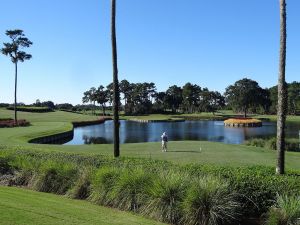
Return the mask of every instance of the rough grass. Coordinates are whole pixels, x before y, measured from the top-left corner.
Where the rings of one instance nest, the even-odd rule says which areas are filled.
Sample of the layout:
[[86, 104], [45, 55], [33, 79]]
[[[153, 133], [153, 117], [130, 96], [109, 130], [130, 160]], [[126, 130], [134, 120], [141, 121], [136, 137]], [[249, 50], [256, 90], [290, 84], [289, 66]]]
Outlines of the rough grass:
[[282, 196], [278, 196], [277, 199], [276, 204], [272, 207], [271, 207], [269, 211], [267, 220], [266, 225], [296, 225], [300, 224], [300, 196], [288, 196], [284, 195]]
[[[219, 202], [224, 199], [230, 204], [231, 194], [238, 193], [237, 197], [238, 203], [243, 203], [240, 209], [243, 215], [249, 215], [258, 216], [267, 211], [275, 197], [277, 193], [299, 193], [299, 171], [287, 171], [287, 176], [276, 176], [273, 169], [265, 166], [237, 167], [209, 165], [191, 165], [181, 166], [164, 161], [144, 159], [124, 158], [115, 159], [106, 156], [82, 154], [71, 154], [55, 152], [20, 151], [2, 150], [0, 154], [0, 159], [3, 158], [2, 163], [3, 167], [13, 171], [32, 171], [28, 176], [31, 181], [27, 187], [37, 190], [61, 194], [73, 192], [70, 196], [76, 198], [88, 198], [98, 204], [115, 207], [120, 209], [144, 213], [146, 215], [163, 221], [175, 223], [184, 218], [180, 205], [188, 199], [184, 197], [185, 190], [192, 190], [188, 204], [183, 212], [191, 212], [191, 207], [198, 212], [201, 208], [207, 219], [211, 214], [218, 215], [211, 217], [213, 221], [230, 219], [236, 216], [224, 211], [219, 211], [221, 205], [227, 205]], [[199, 218], [188, 216], [190, 220], [185, 222], [195, 224]], [[211, 203], [216, 204], [209, 213], [203, 210], [209, 208]], [[218, 177], [218, 179], [206, 179], [202, 176]], [[224, 189], [222, 184], [225, 179], [227, 184]], [[234, 206], [234, 202], [231, 203], [228, 207]], [[226, 192], [218, 192], [218, 190], [226, 190]], [[194, 208], [194, 202], [199, 205]], [[39, 182], [39, 185], [31, 185]], [[227, 193], [230, 198], [226, 199]], [[203, 189], [203, 192], [196, 192]]]
[[83, 201], [69, 199], [65, 197], [45, 193], [41, 193], [23, 189], [8, 187], [0, 187], [0, 224], [7, 225], [34, 225], [38, 224], [49, 225], [61, 224], [66, 225], [72, 224], [89, 225], [104, 225], [108, 224], [113, 225], [138, 225], [142, 224], [149, 225], [160, 225], [161, 223], [144, 218], [133, 214], [99, 206]]

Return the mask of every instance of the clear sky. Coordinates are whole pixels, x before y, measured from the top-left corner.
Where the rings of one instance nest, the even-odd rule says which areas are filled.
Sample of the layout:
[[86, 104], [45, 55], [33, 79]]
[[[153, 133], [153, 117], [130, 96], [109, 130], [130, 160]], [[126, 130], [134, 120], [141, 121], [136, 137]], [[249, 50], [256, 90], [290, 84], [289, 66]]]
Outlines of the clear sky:
[[[119, 80], [126, 79], [132, 82], [155, 82], [158, 90], [162, 91], [175, 84], [181, 86], [189, 82], [223, 93], [226, 87], [239, 79], [246, 77], [256, 80], [263, 87], [270, 87], [277, 84], [279, 47], [279, 0], [117, 0], [117, 30], [119, 73]], [[33, 103], [37, 98], [42, 101], [51, 100], [57, 103], [69, 102], [75, 104], [81, 103], [82, 93], [93, 86], [97, 87], [101, 84], [105, 86], [112, 81], [111, 47], [110, 36], [110, 0], [13, 0], [1, 0], [0, 29], [0, 43], [9, 41], [4, 33], [8, 29], [23, 29], [26, 35], [35, 44], [27, 51], [33, 55], [33, 59], [19, 65], [18, 102]], [[300, 80], [300, 0], [287, 0], [288, 25], [287, 64], [286, 77], [288, 82]], [[14, 82], [14, 66], [8, 58], [0, 55], [0, 102], [13, 102]]]

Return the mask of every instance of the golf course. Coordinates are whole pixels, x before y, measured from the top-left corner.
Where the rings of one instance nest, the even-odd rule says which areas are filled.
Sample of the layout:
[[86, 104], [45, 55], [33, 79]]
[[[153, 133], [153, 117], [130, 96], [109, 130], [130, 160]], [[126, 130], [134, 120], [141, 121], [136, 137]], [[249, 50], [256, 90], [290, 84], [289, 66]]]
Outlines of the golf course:
[[[184, 173], [178, 177], [195, 176], [194, 172], [228, 177], [229, 172], [232, 180], [241, 190], [241, 180], [255, 179], [246, 185], [254, 187], [259, 195], [266, 197], [264, 193], [276, 192], [280, 189], [285, 189], [285, 184], [289, 185], [291, 190], [297, 190], [299, 183], [292, 177], [275, 177], [276, 151], [261, 147], [248, 146], [243, 144], [238, 145], [204, 141], [169, 141], [168, 152], [162, 152], [160, 142], [137, 143], [129, 143], [120, 145], [121, 158], [114, 160], [113, 155], [113, 144], [72, 145], [42, 144], [28, 143], [33, 139], [65, 132], [73, 130], [72, 122], [93, 121], [100, 119], [99, 116], [89, 115], [60, 111], [41, 113], [18, 112], [19, 118], [31, 122], [28, 127], [0, 128], [0, 158], [7, 159], [10, 166], [6, 167], [4, 162], [2, 166], [3, 171], [19, 170], [16, 180], [10, 181], [13, 186], [23, 186], [36, 191], [49, 192], [54, 194], [40, 193], [18, 187], [0, 187], [0, 204], [1, 224], [35, 224], [39, 221], [44, 224], [160, 224], [157, 220], [172, 224], [172, 220], [157, 217], [147, 211], [142, 214], [149, 218], [141, 217], [139, 210], [130, 210], [113, 202], [100, 204], [108, 207], [98, 206], [100, 200], [93, 201], [98, 185], [93, 177], [91, 181], [85, 180], [92, 176], [99, 176], [105, 172], [101, 171], [101, 164], [111, 167], [133, 167], [127, 172], [135, 176], [139, 176], [139, 169], [153, 171], [159, 175], [164, 170], [171, 174]], [[57, 173], [69, 178], [61, 183], [66, 185], [64, 190], [57, 189], [54, 185], [56, 178], [52, 177], [48, 184], [49, 188], [40, 184], [41, 174], [38, 179], [31, 175], [53, 170]], [[300, 152], [286, 152], [286, 168], [289, 174], [300, 174]], [[74, 178], [73, 175], [93, 186], [91, 197], [83, 197], [78, 193], [77, 185], [85, 186]], [[122, 117], [122, 119], [163, 120], [171, 120], [173, 115], [150, 115], [141, 117]], [[13, 118], [13, 111], [2, 108], [0, 112], [0, 118]], [[93, 175], [81, 175], [81, 170], [85, 171], [89, 168], [100, 168], [100, 172], [92, 172]], [[265, 203], [257, 203], [262, 205], [260, 209], [250, 212], [257, 217], [266, 206]], [[298, 124], [300, 117], [294, 116], [287, 120]], [[207, 118], [208, 114], [192, 115], [200, 118]], [[74, 200], [67, 197], [90, 200], [92, 203], [80, 200]], [[123, 212], [111, 208], [136, 212], [134, 214]], [[275, 189], [269, 185], [274, 182], [278, 185]], [[259, 202], [262, 197], [252, 197]], [[246, 195], [253, 192], [245, 189]], [[141, 177], [147, 176], [143, 171]], [[74, 197], [74, 187], [76, 195], [81, 197]], [[268, 187], [265, 191], [259, 189]], [[271, 115], [270, 120], [275, 119]], [[146, 178], [152, 180], [157, 178]], [[59, 196], [53, 194], [65, 195]], [[185, 170], [189, 172], [181, 172]]]
[[203, 225], [300, 225], [300, 142], [299, 19], [300, 1], [280, 0], [276, 3], [272, 1], [176, 1], [172, 0], [128, 1], [111, 0], [107, 1], [27, 1], [3, 1], [0, 19], [0, 63], [0, 225]]
[[[121, 157], [139, 157], [150, 158], [169, 161], [182, 164], [197, 163], [238, 166], [255, 165], [260, 165], [275, 166], [276, 160], [276, 151], [244, 145], [232, 145], [203, 141], [170, 141], [169, 146], [169, 152], [164, 155], [161, 151], [160, 143], [156, 142], [150, 143], [133, 143], [121, 145]], [[34, 144], [28, 143], [31, 139], [60, 133], [72, 130], [73, 127], [72, 122], [85, 121], [93, 121], [100, 118], [95, 116], [59, 111], [47, 113], [39, 113], [19, 112], [19, 117], [27, 120], [32, 124], [28, 127], [6, 128], [0, 129], [0, 146], [8, 148], [34, 149], [44, 151], [56, 151], [89, 154], [97, 154], [113, 156], [113, 144], [89, 145], [66, 145]], [[300, 169], [300, 163], [299, 165], [300, 155], [298, 152], [286, 152], [286, 165], [288, 169]], [[172, 116], [164, 115], [151, 115], [147, 117], [142, 115], [142, 119], [157, 120], [169, 119]], [[4, 109], [0, 109], [0, 115], [4, 118], [9, 118], [13, 116], [13, 111]], [[293, 116], [288, 119], [294, 122], [300, 121], [300, 117]], [[203, 115], [207, 117], [207, 113]], [[201, 114], [198, 116], [201, 118]]]

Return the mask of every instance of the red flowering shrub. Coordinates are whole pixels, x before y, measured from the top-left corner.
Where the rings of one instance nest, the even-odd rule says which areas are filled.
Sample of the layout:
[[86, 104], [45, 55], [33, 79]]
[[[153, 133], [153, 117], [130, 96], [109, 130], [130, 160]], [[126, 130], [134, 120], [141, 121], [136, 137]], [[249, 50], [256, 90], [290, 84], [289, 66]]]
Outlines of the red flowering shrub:
[[16, 124], [15, 121], [12, 119], [7, 119], [5, 120], [0, 120], [0, 128], [10, 127], [14, 127], [21, 126], [21, 127], [25, 126], [29, 126], [30, 124], [29, 122], [23, 119], [24, 120], [18, 120]]

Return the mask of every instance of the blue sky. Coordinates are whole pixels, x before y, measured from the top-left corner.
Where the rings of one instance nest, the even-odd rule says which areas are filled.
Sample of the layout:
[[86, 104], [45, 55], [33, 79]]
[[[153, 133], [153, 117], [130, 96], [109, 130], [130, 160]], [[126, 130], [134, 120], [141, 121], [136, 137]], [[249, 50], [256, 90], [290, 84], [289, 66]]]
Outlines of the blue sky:
[[[239, 79], [246, 77], [256, 80], [263, 87], [276, 86], [278, 73], [279, 37], [279, 0], [175, 0], [117, 0], [117, 30], [119, 73], [119, 80], [126, 79], [132, 82], [155, 82], [159, 91], [165, 90], [170, 86], [175, 84], [181, 86], [188, 81], [223, 93], [226, 87]], [[35, 43], [28, 51], [33, 55], [33, 59], [19, 65], [18, 94], [18, 102], [33, 103], [37, 98], [42, 101], [51, 100], [57, 103], [69, 102], [75, 104], [81, 103], [82, 93], [93, 86], [106, 85], [112, 81], [110, 29], [110, 0], [53, 0], [49, 1], [27, 0], [25, 4], [24, 0], [2, 0], [1, 4], [0, 25], [0, 44], [9, 40], [4, 36], [7, 29], [23, 29], [27, 37]], [[287, 0], [288, 20], [287, 66], [286, 74], [287, 82], [300, 81], [300, 31], [299, 27], [300, 15], [300, 0]], [[8, 57], [0, 55], [0, 102], [13, 102], [14, 68]]]

